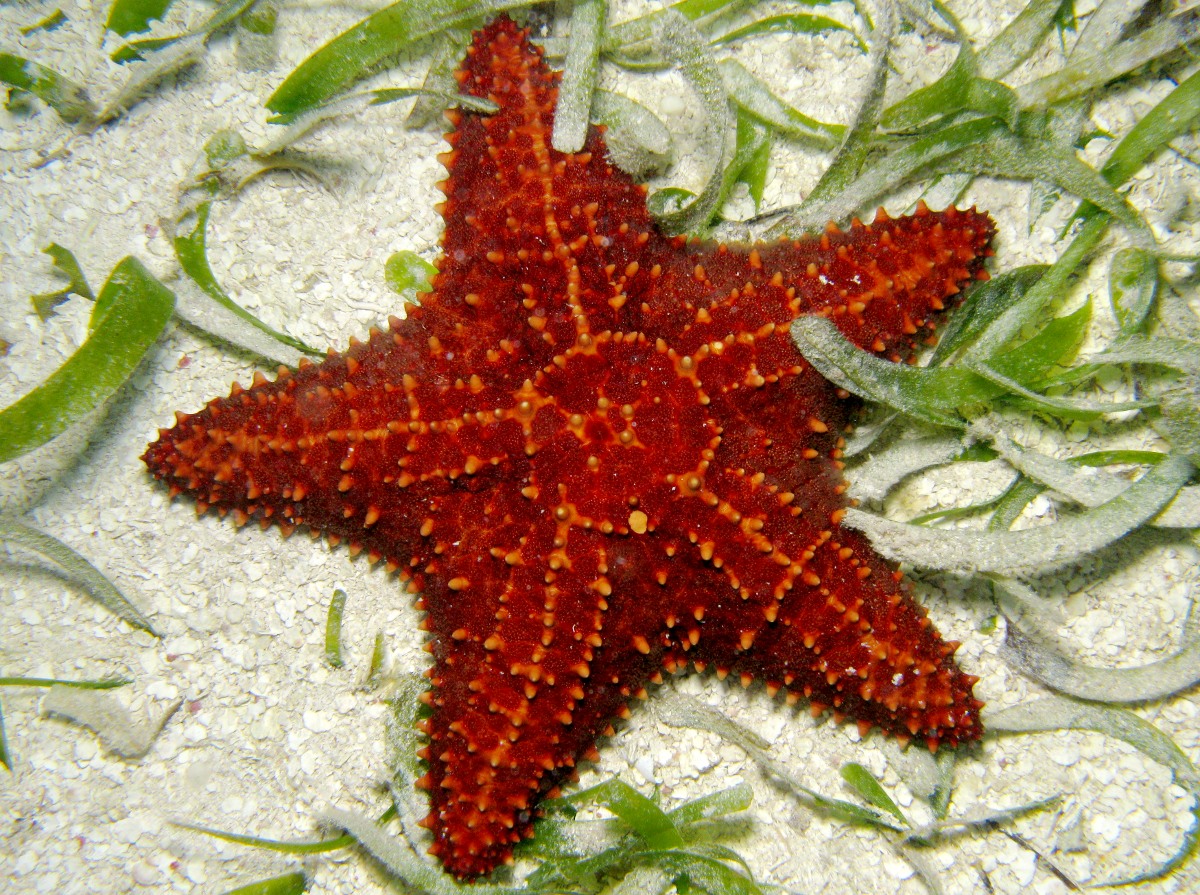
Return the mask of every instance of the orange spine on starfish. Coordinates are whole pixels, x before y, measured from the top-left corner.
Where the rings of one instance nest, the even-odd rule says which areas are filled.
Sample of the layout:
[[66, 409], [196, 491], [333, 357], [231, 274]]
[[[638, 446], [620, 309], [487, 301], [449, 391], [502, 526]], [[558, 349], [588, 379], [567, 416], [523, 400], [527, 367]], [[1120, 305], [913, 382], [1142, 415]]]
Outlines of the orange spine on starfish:
[[562, 155], [549, 146], [558, 80], [514, 23], [502, 17], [477, 35], [458, 79], [464, 90], [500, 105], [494, 116], [452, 113], [442, 257], [430, 296], [346, 352], [233, 392], [162, 431], [143, 459], [157, 477], [237, 520], [308, 527], [403, 572], [420, 594], [433, 657], [427, 756], [433, 852], [457, 877], [478, 877], [511, 857], [513, 843], [530, 835], [539, 805], [663, 670], [708, 669], [802, 698], [898, 737], [951, 746], [980, 737], [979, 704], [967, 675], [895, 572], [860, 535], [843, 527], [842, 437], [852, 408], [802, 358], [789, 338], [788, 323], [804, 312], [826, 315], [856, 344], [894, 360], [907, 359], [968, 282], [981, 278], [994, 227], [985, 214], [950, 209], [831, 230], [818, 237], [749, 248], [693, 243], [660, 234], [645, 208], [645, 189], [612, 167], [596, 130], [581, 153]]

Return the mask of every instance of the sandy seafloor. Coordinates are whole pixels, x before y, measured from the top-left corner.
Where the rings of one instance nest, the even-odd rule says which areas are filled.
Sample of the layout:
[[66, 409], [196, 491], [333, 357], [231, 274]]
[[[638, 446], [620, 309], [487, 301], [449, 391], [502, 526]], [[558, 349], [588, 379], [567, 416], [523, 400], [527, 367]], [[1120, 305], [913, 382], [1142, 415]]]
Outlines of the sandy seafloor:
[[[106, 409], [41, 451], [0, 467], [0, 501], [88, 557], [152, 618], [163, 639], [134, 631], [55, 576], [26, 563], [0, 565], [0, 674], [79, 679], [124, 674], [134, 682], [114, 695], [142, 723], [184, 700], [144, 757], [128, 761], [105, 752], [92, 732], [45, 714], [39, 689], [0, 691], [14, 770], [0, 774], [0, 892], [220, 892], [303, 864], [313, 893], [369, 893], [391, 889], [378, 866], [353, 850], [301, 860], [219, 842], [166, 825], [180, 819], [286, 840], [318, 836], [315, 815], [332, 805], [375, 815], [385, 806], [387, 690], [364, 685], [372, 643], [384, 632], [390, 671], [409, 674], [426, 668], [417, 614], [397, 581], [325, 543], [196, 515], [189, 501], [171, 502], [137, 458], [175, 409], [192, 410], [255, 370], [255, 359], [174, 323]], [[12, 346], [0, 362], [0, 404], [6, 405], [46, 377], [84, 339], [90, 303], [74, 297], [45, 322], [32, 313], [28, 297], [60, 285], [40, 249], [53, 241], [73, 249], [96, 289], [121, 257], [133, 253], [165, 281], [175, 275], [167, 224], [206, 139], [222, 128], [237, 128], [252, 145], [267, 138], [263, 101], [288, 72], [320, 43], [354, 23], [366, 9], [335, 5], [281, 11], [277, 61], [267, 70], [248, 69], [237, 36], [217, 37], [202, 62], [94, 134], [75, 136], [48, 110], [0, 115], [0, 336]], [[264, 320], [315, 345], [341, 347], [399, 308], [383, 279], [384, 259], [401, 249], [436, 258], [440, 129], [405, 130], [403, 103], [338, 120], [300, 144], [327, 164], [327, 184], [286, 173], [270, 174], [215, 208], [209, 237], [211, 266], [232, 295]], [[653, 711], [679, 691], [697, 696], [768, 739], [775, 756], [809, 787], [848, 799], [837, 769], [852, 760], [870, 768], [918, 824], [931, 816], [900, 774], [916, 760], [889, 743], [726, 681], [690, 675], [660, 686], [582, 772], [582, 785], [617, 775], [646, 793], [658, 784], [666, 806], [745, 781], [756, 793], [744, 834], [730, 841], [760, 879], [794, 893], [919, 893], [926, 889], [880, 835], [819, 816], [770, 785], [740, 750], [710, 733], [667, 728]], [[1073, 732], [988, 739], [959, 764], [952, 816], [1003, 808], [1062, 792], [1061, 805], [1007, 826], [1083, 884], [1136, 873], [1175, 853], [1192, 822], [1191, 799], [1162, 768], [1123, 743], [1095, 734]], [[1163, 658], [1176, 650], [1190, 602], [1200, 595], [1200, 552], [1187, 532], [1145, 533], [1039, 584], [1062, 610], [1059, 632], [1089, 663], [1130, 667]], [[736, 50], [740, 58], [811, 116], [845, 122], [853, 109], [866, 63], [844, 36], [759, 38]], [[55, 32], [19, 33], [59, 4], [25, 2], [0, 6], [0, 50], [28, 55], [85, 83], [104, 101], [126, 77], [99, 48], [106, 6], [62, 4], [68, 21]], [[1044, 691], [997, 658], [1005, 627], [980, 633], [992, 607], [948, 576], [922, 575], [915, 590], [946, 637], [963, 641], [959, 662], [981, 678], [975, 692], [994, 709], [1034, 699]], [[948, 893], [1061, 893], [1068, 889], [1015, 840], [995, 830], [950, 840], [924, 853]], [[1169, 152], [1136, 178], [1132, 200], [1177, 251], [1196, 251], [1199, 184], [1194, 136], [1176, 143], [1193, 161]], [[1029, 231], [1026, 185], [980, 180], [967, 199], [991, 211], [1000, 227], [994, 271], [1054, 259], [1053, 237], [1074, 203], [1065, 201]], [[903, 518], [1003, 488], [1007, 473], [995, 462], [919, 476], [892, 498], [888, 511]], [[1058, 428], [1016, 418], [1013, 436], [1051, 454], [1155, 444], [1119, 422]], [[1148, 74], [1105, 97], [1093, 117], [1096, 126], [1121, 135], [1172, 87], [1170, 82]], [[782, 144], [775, 153], [765, 207], [794, 203], [811, 188], [828, 157]], [[1200, 699], [1194, 690], [1136, 709], [1200, 762]], [[687, 129], [692, 102], [679, 78], [646, 75], [621, 84], [657, 109], [672, 129]], [[930, 82], [953, 58], [947, 45], [909, 33], [898, 41], [894, 64], [910, 83]], [[1022, 4], [954, 0], [952, 6], [980, 41], [994, 35]], [[347, 591], [342, 670], [323, 660], [326, 609], [335, 587]], [[1103, 265], [1097, 265], [1067, 303], [1096, 295], [1096, 333], [1110, 332]], [[1200, 892], [1200, 864], [1134, 891]], [[207, 7], [181, 0], [157, 35], [207, 16]], [[416, 84], [422, 56], [414, 53], [382, 81]], [[1043, 498], [1022, 524], [1052, 523], [1056, 509]], [[1107, 144], [1095, 140], [1086, 150], [1093, 164]], [[849, 20], [848, 4], [834, 4], [830, 14]]]

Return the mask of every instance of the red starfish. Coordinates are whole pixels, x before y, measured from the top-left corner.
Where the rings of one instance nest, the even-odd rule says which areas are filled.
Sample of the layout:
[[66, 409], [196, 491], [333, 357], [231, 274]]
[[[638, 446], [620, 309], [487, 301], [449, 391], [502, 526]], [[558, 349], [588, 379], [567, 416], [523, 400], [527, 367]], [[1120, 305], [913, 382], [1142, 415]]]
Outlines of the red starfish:
[[531, 835], [536, 808], [663, 669], [710, 668], [801, 697], [898, 736], [954, 745], [982, 734], [973, 684], [894, 571], [858, 533], [840, 527], [846, 502], [839, 458], [849, 411], [841, 395], [802, 359], [789, 337], [788, 323], [801, 313], [823, 313], [857, 344], [899, 361], [947, 298], [982, 271], [993, 229], [986, 215], [953, 209], [830, 232], [816, 239], [746, 249], [708, 245], [662, 236], [647, 213], [644, 188], [610, 166], [599, 132], [574, 156], [549, 147], [558, 80], [513, 22], [502, 17], [477, 35], [459, 77], [464, 89], [501, 106], [495, 115], [452, 114], [442, 257], [431, 296], [343, 354], [240, 387], [162, 432], [143, 458], [156, 476], [240, 521], [310, 526], [410, 576], [433, 638], [427, 758], [434, 854], [460, 878], [487, 873], [511, 857], [513, 843]]

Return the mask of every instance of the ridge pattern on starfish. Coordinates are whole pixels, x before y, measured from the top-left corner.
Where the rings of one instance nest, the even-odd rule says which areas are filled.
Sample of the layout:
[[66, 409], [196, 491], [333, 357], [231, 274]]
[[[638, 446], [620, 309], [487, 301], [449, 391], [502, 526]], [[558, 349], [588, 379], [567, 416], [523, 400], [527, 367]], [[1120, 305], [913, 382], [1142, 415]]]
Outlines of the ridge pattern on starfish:
[[143, 457], [153, 474], [208, 507], [290, 531], [301, 524], [401, 572], [420, 596], [431, 651], [426, 788], [431, 799], [432, 852], [459, 878], [483, 875], [511, 857], [513, 843], [531, 835], [537, 808], [662, 673], [693, 668], [764, 685], [900, 737], [952, 745], [979, 738], [981, 729], [973, 685], [892, 566], [841, 521], [847, 502], [840, 461], [851, 404], [805, 362], [789, 338], [788, 323], [800, 314], [825, 314], [856, 345], [903, 361], [966, 282], [981, 278], [993, 227], [986, 214], [951, 209], [829, 230], [819, 237], [748, 248], [708, 244], [660, 234], [646, 209], [646, 189], [612, 167], [596, 128], [581, 153], [561, 154], [549, 146], [559, 80], [521, 29], [502, 17], [477, 34], [458, 77], [463, 90], [500, 106], [492, 116], [451, 112], [442, 253], [431, 294], [361, 344], [233, 391], [162, 431]]

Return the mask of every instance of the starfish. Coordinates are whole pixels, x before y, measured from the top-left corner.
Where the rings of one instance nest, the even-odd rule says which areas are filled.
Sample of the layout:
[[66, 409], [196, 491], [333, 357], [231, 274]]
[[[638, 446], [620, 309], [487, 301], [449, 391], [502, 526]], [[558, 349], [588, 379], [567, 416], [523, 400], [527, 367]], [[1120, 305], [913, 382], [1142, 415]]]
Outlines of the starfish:
[[561, 154], [549, 146], [559, 79], [516, 24], [502, 17], [477, 34], [458, 75], [461, 89], [500, 106], [492, 116], [451, 112], [442, 257], [429, 296], [339, 355], [239, 387], [160, 433], [143, 458], [154, 475], [208, 507], [290, 532], [301, 524], [399, 571], [418, 595], [433, 657], [426, 750], [432, 853], [458, 878], [477, 877], [511, 859], [513, 843], [532, 835], [539, 802], [563, 783], [662, 672], [711, 669], [835, 712], [904, 739], [951, 745], [978, 739], [982, 730], [972, 684], [895, 569], [841, 522], [847, 504], [840, 457], [853, 406], [803, 359], [789, 337], [788, 323], [800, 314], [823, 314], [857, 345], [900, 362], [969, 280], [981, 279], [993, 228], [986, 214], [952, 209], [835, 229], [816, 238], [751, 247], [715, 245], [662, 235], [646, 211], [646, 189], [610, 165], [601, 133], [593, 128], [581, 153]]

